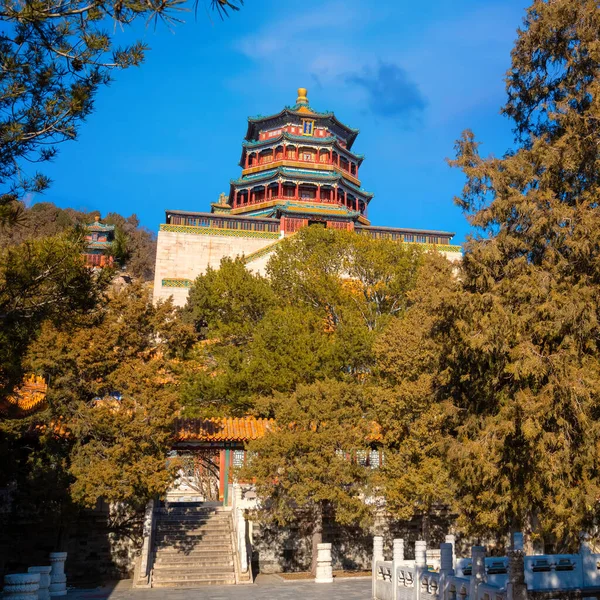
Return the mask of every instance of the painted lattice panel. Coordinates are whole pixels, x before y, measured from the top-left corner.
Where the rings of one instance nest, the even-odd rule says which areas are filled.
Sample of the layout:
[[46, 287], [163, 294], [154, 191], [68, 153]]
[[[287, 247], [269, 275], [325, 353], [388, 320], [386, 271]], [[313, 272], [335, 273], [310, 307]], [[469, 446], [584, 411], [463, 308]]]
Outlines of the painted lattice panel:
[[210, 235], [251, 238], [260, 239], [278, 239], [280, 234], [276, 232], [257, 231], [237, 229], [225, 229], [210, 227], [204, 227], [164, 224], [160, 224], [160, 231], [191, 234], [196, 235]]
[[162, 280], [162, 287], [184, 288], [188, 288], [192, 286], [193, 282], [188, 279], [167, 278]]

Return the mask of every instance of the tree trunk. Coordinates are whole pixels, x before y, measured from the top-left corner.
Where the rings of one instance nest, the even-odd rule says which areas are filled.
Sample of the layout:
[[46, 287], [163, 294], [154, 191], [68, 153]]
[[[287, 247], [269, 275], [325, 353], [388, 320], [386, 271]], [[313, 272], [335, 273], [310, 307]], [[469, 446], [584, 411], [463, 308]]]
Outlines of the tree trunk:
[[317, 566], [318, 546], [323, 540], [323, 504], [319, 502], [316, 507], [315, 516], [312, 532], [312, 544], [311, 567], [311, 574], [316, 577]]
[[422, 513], [422, 528], [421, 539], [429, 543], [429, 534], [430, 526], [429, 511]]

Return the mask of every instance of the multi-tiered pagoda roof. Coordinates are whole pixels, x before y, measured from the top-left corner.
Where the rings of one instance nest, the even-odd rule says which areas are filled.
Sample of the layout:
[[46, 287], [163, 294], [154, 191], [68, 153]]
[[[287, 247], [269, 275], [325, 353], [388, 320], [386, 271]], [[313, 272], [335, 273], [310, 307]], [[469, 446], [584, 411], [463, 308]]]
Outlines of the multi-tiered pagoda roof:
[[282, 219], [284, 232], [292, 232], [312, 222], [322, 222], [330, 227], [353, 229], [355, 222], [368, 226], [367, 206], [374, 195], [362, 188], [358, 173], [364, 157], [350, 150], [359, 132], [341, 123], [332, 112], [320, 112], [312, 108], [308, 101], [306, 89], [300, 87], [296, 104], [274, 115], [249, 118], [247, 133], [243, 143], [240, 164], [242, 171], [241, 177], [232, 180], [226, 207], [213, 205], [215, 212], [227, 212], [232, 215], [256, 216]]
[[221, 194], [219, 201], [211, 204], [211, 213], [166, 210], [166, 224], [160, 229], [220, 235], [256, 236], [274, 240], [297, 231], [304, 226], [320, 223], [329, 228], [352, 230], [360, 234], [402, 242], [441, 247], [444, 252], [460, 252], [460, 247], [450, 246], [453, 232], [370, 226], [367, 213], [373, 194], [362, 187], [358, 173], [365, 157], [352, 151], [359, 131], [344, 124], [331, 112], [320, 112], [310, 106], [305, 88], [299, 88], [296, 103], [273, 115], [250, 117], [240, 159], [241, 175], [230, 181], [229, 194]]

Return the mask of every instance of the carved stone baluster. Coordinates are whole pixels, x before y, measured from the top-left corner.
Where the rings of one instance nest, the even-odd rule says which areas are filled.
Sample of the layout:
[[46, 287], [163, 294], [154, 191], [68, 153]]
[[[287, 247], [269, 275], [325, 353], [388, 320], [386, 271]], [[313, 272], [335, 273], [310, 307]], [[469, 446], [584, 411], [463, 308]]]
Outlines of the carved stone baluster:
[[12, 574], [4, 576], [3, 598], [13, 600], [37, 600], [40, 583], [40, 573], [23, 573], [19, 574]]
[[472, 571], [469, 588], [469, 600], [477, 600], [477, 591], [480, 584], [486, 582], [485, 571], [485, 557], [486, 551], [484, 546], [472, 546]]
[[31, 573], [40, 573], [40, 578], [38, 594], [38, 600], [49, 600], [50, 596], [49, 591], [50, 580], [51, 566], [32, 566], [34, 567], [29, 567], [28, 572]]
[[64, 572], [64, 567], [67, 556], [67, 552], [53, 552], [49, 556], [52, 567], [51, 572], [51, 582], [49, 588], [50, 596], [53, 597], [67, 596], [66, 583], [66, 576]]
[[317, 569], [315, 581], [317, 583], [332, 583], [333, 581], [332, 568], [331, 543], [321, 543], [317, 545]]

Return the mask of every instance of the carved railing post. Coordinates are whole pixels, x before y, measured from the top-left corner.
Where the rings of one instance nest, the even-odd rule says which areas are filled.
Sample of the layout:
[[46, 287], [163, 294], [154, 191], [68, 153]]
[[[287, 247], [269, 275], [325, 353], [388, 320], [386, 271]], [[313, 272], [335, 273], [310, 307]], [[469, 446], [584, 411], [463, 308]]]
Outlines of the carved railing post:
[[415, 558], [414, 581], [414, 589], [413, 596], [414, 600], [420, 600], [421, 596], [421, 576], [427, 569], [426, 546], [426, 542], [422, 540], [417, 540], [415, 543]]
[[506, 596], [507, 600], [527, 600], [527, 587], [525, 583], [524, 566], [524, 554], [523, 550], [513, 550], [508, 553], [508, 581], [506, 587]]
[[392, 600], [397, 600], [398, 596], [398, 568], [404, 561], [405, 553], [404, 540], [399, 538], [393, 540], [392, 575]]
[[143, 525], [143, 540], [140, 558], [140, 564], [138, 578], [135, 582], [135, 586], [144, 587], [150, 584], [149, 577], [150, 579], [151, 561], [150, 559], [154, 540], [155, 512], [155, 500], [151, 499], [147, 504], [145, 509]]
[[373, 546], [372, 569], [372, 598], [375, 599], [376, 597], [377, 567], [377, 561], [383, 561], [384, 558], [383, 553], [383, 536], [373, 536]]
[[333, 581], [332, 568], [331, 543], [321, 543], [317, 545], [317, 567], [315, 583], [332, 583]]
[[40, 581], [40, 573], [22, 573], [8, 575], [4, 576], [3, 598], [17, 600], [37, 600]]
[[51, 569], [51, 582], [49, 588], [50, 596], [53, 597], [67, 596], [66, 583], [66, 576], [64, 572], [65, 563], [67, 556], [67, 552], [54, 552], [49, 555], [50, 562], [52, 566]]
[[454, 559], [453, 545], [448, 542], [440, 544], [440, 569], [438, 593], [438, 600], [447, 600], [447, 590], [450, 576], [451, 577], [455, 574], [453, 565]]
[[485, 565], [485, 557], [486, 551], [484, 546], [472, 546], [472, 571], [469, 588], [469, 600], [477, 600], [477, 591], [480, 584], [486, 582]]
[[28, 568], [28, 573], [40, 573], [40, 578], [38, 596], [37, 595], [38, 600], [49, 600], [50, 596], [49, 591], [51, 566], [34, 566]]
[[445, 536], [445, 543], [448, 543], [452, 545], [452, 555], [453, 557], [452, 568], [455, 572], [456, 570], [456, 538], [454, 534], [449, 534]]
[[248, 572], [249, 565], [246, 538], [246, 521], [242, 506], [242, 489], [239, 484], [235, 484], [234, 489], [233, 502], [234, 506], [233, 515], [235, 525], [236, 539], [241, 572], [244, 573]]

